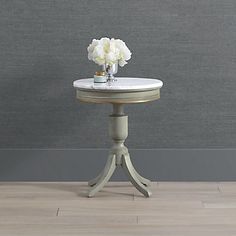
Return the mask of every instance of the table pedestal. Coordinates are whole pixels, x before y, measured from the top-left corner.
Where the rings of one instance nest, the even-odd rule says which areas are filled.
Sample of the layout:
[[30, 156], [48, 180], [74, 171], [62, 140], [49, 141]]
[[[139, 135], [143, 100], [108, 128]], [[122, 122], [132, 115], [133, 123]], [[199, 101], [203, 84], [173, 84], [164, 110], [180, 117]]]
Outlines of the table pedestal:
[[129, 179], [136, 188], [138, 190], [147, 197], [151, 196], [151, 191], [146, 187], [149, 186], [151, 182], [147, 179], [138, 174], [132, 164], [128, 150], [128, 149], [124, 144], [125, 140], [128, 135], [128, 116], [124, 114], [123, 108], [123, 104], [113, 104], [113, 112], [110, 116], [109, 127], [109, 134], [113, 141], [113, 145], [110, 150], [110, 151], [105, 167], [101, 173], [94, 179], [90, 180], [88, 183], [91, 187], [88, 194], [88, 198], [94, 196], [97, 192], [101, 190], [105, 184], [109, 181], [117, 166], [121, 166], [123, 168]]

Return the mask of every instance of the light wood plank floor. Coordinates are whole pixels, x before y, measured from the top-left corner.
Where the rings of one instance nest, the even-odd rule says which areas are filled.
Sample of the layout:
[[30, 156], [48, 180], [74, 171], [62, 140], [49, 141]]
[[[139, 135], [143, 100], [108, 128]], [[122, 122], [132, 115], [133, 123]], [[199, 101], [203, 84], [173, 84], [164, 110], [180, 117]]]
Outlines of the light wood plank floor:
[[92, 235], [99, 235], [108, 236], [117, 235], [141, 235], [196, 236], [201, 236], [236, 235], [236, 182], [153, 182], [151, 187], [153, 194], [151, 198], [144, 198], [129, 182], [113, 182], [108, 184], [103, 191], [99, 193], [93, 198], [86, 198], [85, 194], [88, 188], [87, 183], [75, 182], [59, 182], [55, 183], [29, 182], [0, 182], [0, 236], [20, 235], [29, 236], [40, 236], [55, 235], [60, 236], [81, 235], [85, 236]]

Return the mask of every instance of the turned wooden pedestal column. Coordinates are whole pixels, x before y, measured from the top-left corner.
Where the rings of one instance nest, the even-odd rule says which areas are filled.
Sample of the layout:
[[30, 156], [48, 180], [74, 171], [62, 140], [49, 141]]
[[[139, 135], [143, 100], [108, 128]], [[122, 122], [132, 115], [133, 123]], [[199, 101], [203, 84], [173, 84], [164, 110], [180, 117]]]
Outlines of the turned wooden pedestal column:
[[150, 185], [150, 181], [139, 175], [133, 166], [129, 155], [128, 148], [123, 144], [128, 135], [128, 116], [124, 114], [123, 109], [123, 104], [113, 104], [113, 112], [110, 116], [109, 125], [109, 134], [113, 141], [113, 145], [110, 150], [109, 156], [105, 167], [103, 171], [93, 180], [89, 181], [89, 185], [92, 187], [89, 191], [88, 196], [91, 197], [97, 192], [102, 189], [106, 182], [109, 180], [116, 168], [116, 167], [121, 166], [124, 170], [132, 183], [137, 189], [147, 197], [149, 197], [151, 194], [150, 190], [148, 190], [147, 186]]
[[77, 98], [82, 101], [86, 102], [101, 103], [111, 103], [113, 106], [113, 112], [109, 118], [109, 135], [113, 141], [113, 145], [110, 150], [106, 164], [102, 172], [95, 178], [89, 181], [88, 183], [91, 187], [88, 193], [88, 197], [92, 197], [105, 186], [104, 185], [108, 182], [115, 170], [119, 166], [123, 168], [127, 176], [132, 183], [144, 196], [148, 197], [152, 194], [148, 187], [151, 182], [147, 179], [138, 174], [132, 164], [128, 150], [128, 148], [123, 144], [128, 136], [128, 117], [124, 112], [124, 104], [133, 103], [138, 103], [152, 101], [160, 98], [160, 89], [162, 86], [161, 80], [141, 78], [117, 78], [117, 82], [110, 84], [97, 85], [93, 83], [93, 79], [82, 79], [74, 82], [74, 86], [77, 90]]

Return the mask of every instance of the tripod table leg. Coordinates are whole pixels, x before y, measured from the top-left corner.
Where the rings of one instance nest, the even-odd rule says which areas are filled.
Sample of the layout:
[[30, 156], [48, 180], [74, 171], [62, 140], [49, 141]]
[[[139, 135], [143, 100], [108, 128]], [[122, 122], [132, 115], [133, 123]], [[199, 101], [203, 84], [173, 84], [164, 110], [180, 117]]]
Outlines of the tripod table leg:
[[146, 186], [150, 186], [151, 185], [151, 181], [150, 180], [145, 178], [138, 173], [134, 167], [131, 160], [129, 155], [126, 157], [130, 159], [130, 164], [132, 169], [133, 167], [133, 172], [135, 173], [137, 177], [140, 181], [140, 182]]
[[116, 168], [116, 156], [112, 154], [112, 155], [109, 156], [105, 167], [103, 172], [96, 178], [93, 180], [97, 179], [97, 181], [93, 187], [89, 190], [88, 197], [92, 197], [93, 196], [99, 191], [103, 188], [103, 187], [108, 181], [111, 177], [114, 172], [114, 171]]
[[149, 189], [141, 182], [139, 178], [136, 174], [137, 173], [134, 169], [131, 161], [130, 158], [129, 154], [126, 154], [122, 156], [122, 166], [126, 172], [127, 175], [132, 183], [136, 188], [139, 191], [143, 194], [145, 195], [143, 196], [150, 197], [151, 195], [151, 193]]

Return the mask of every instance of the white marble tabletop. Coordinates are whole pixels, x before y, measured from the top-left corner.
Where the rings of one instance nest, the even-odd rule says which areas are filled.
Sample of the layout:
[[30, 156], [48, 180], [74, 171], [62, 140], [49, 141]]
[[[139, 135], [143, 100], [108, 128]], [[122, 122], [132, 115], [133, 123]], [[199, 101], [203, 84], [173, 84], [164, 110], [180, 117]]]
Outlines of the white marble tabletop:
[[135, 91], [152, 90], [161, 88], [163, 86], [163, 82], [161, 80], [148, 78], [144, 78], [126, 77], [116, 77], [117, 81], [108, 83], [94, 83], [94, 79], [92, 78], [80, 79], [73, 82], [74, 87], [79, 89], [93, 91], [91, 90], [103, 91], [112, 92], [116, 92], [127, 91], [125, 92], [131, 91]]

